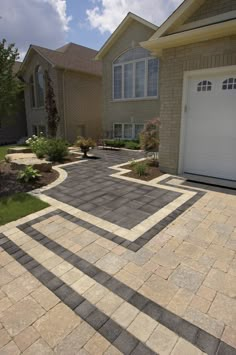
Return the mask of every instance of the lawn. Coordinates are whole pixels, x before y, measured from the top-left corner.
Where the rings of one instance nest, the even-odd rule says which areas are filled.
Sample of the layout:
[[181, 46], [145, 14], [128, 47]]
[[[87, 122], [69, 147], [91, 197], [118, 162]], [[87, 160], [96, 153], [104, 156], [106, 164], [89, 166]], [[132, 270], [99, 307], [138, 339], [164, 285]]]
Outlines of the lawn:
[[27, 215], [36, 212], [45, 208], [49, 206], [48, 204], [26, 193], [17, 193], [10, 196], [4, 197], [0, 199], [0, 225], [3, 225], [12, 221], [14, 221]]

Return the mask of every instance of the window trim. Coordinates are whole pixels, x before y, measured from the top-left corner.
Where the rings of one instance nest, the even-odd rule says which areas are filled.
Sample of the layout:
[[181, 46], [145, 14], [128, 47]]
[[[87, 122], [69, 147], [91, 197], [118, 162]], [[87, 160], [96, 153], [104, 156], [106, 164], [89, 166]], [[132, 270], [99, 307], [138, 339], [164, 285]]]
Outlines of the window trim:
[[[136, 137], [135, 136], [135, 126], [138, 125], [143, 125], [143, 130], [145, 127], [145, 123], [141, 123], [135, 122], [136, 123], [124, 122], [117, 122], [113, 123], [113, 130], [112, 135], [113, 139], [129, 140], [133, 140], [138, 138]], [[124, 126], [127, 125], [132, 125], [132, 136], [133, 137], [129, 138], [124, 137]], [[120, 137], [115, 137], [114, 132], [115, 134], [115, 125], [120, 125], [122, 126], [121, 133], [122, 131], [122, 136]]]
[[[143, 58], [129, 61], [121, 63], [114, 63], [117, 59], [117, 58], [113, 61], [112, 66], [112, 101], [116, 102], [125, 101], [138, 101], [148, 99], [152, 100], [153, 99], [158, 99], [159, 95], [159, 68], [160, 62], [158, 58], [150, 56], [150, 57]], [[158, 60], [157, 82], [157, 95], [151, 96], [147, 96], [148, 90], [148, 61], [154, 59]], [[145, 71], [144, 92], [144, 96], [142, 97], [135, 97], [135, 89], [136, 67], [136, 63], [138, 63], [139, 62], [144, 62], [145, 64]], [[129, 98], [125, 98], [124, 93], [124, 66], [127, 64], [133, 64], [133, 96]], [[114, 73], [114, 68], [118, 66], [121, 66], [122, 77], [121, 94], [121, 98], [115, 98]]]

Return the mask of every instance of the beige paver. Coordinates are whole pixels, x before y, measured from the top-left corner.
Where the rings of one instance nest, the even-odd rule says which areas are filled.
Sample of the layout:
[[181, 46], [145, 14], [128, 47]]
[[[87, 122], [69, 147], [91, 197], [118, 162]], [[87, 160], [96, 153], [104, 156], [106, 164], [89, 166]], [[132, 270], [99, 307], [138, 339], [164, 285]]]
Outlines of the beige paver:
[[0, 315], [1, 317], [1, 313], [11, 307], [13, 303], [12, 302], [8, 297], [5, 297], [1, 299], [0, 302]]
[[160, 354], [166, 355], [170, 354], [176, 343], [178, 339], [178, 336], [174, 333], [161, 325], [159, 325], [154, 331], [149, 339], [148, 338], [147, 344], [151, 349]]
[[107, 349], [110, 345], [110, 343], [103, 337], [98, 333], [96, 333], [87, 343], [84, 348], [91, 354], [102, 355]]
[[171, 351], [171, 355], [202, 355], [203, 353], [203, 352], [194, 346], [192, 344], [181, 338], [180, 338], [174, 348], [172, 352]]
[[110, 254], [107, 254], [96, 263], [96, 266], [107, 272], [112, 275], [116, 274], [116, 273], [128, 263], [129, 262], [120, 258], [120, 257], [113, 253], [108, 253]]
[[26, 328], [30, 325], [45, 313], [44, 309], [31, 297], [27, 295], [27, 297], [20, 301], [15, 304], [1, 314], [0, 320], [11, 336], [15, 336]]
[[40, 282], [38, 280], [28, 273], [24, 273], [24, 274], [10, 282], [2, 288], [9, 298], [15, 302], [16, 302], [22, 299], [29, 294], [34, 290], [40, 286]]
[[217, 291], [220, 291], [230, 297], [236, 297], [236, 277], [231, 275], [232, 274], [227, 274], [219, 270], [215, 269], [211, 269], [204, 282], [203, 285], [211, 288]]
[[43, 286], [41, 286], [31, 293], [31, 296], [47, 311], [56, 305], [60, 301], [58, 297], [57, 297], [45, 287]]
[[52, 347], [56, 346], [59, 342], [73, 330], [80, 322], [80, 318], [72, 311], [66, 306], [60, 303], [50, 310], [42, 317], [38, 321], [34, 323], [34, 326], [44, 340]]
[[0, 332], [0, 349], [8, 343], [11, 339], [10, 335], [8, 333], [5, 329], [1, 329]]
[[62, 280], [69, 285], [73, 284], [74, 283], [80, 279], [84, 274], [79, 270], [75, 268], [73, 268], [61, 276], [61, 280]]
[[119, 306], [119, 307], [111, 316], [113, 320], [114, 320], [120, 325], [124, 328], [127, 328], [137, 315], [139, 312], [139, 310], [133, 306], [125, 302]]
[[20, 353], [20, 351], [16, 344], [15, 345], [14, 341], [12, 341], [10, 342], [1, 349], [0, 350], [0, 355], [19, 355]]
[[30, 346], [27, 350], [23, 352], [23, 355], [53, 355], [54, 353], [50, 347], [48, 345], [43, 339], [40, 339], [38, 340]]
[[88, 290], [91, 287], [95, 284], [95, 281], [91, 278], [86, 275], [85, 275], [82, 277], [77, 281], [71, 285], [72, 288], [80, 294], [82, 294]]
[[113, 293], [111, 292], [110, 292], [105, 296], [98, 302], [96, 306], [107, 315], [109, 316], [123, 303], [123, 299], [122, 299]]
[[178, 291], [172, 299], [170, 303], [168, 304], [167, 308], [174, 313], [180, 316], [182, 316], [185, 312], [189, 304], [193, 298], [194, 297], [194, 293], [186, 289], [179, 289]]
[[103, 286], [99, 284], [96, 284], [90, 288], [85, 292], [83, 296], [93, 304], [95, 304], [101, 300], [105, 295], [109, 293], [109, 290]]
[[80, 250], [77, 254], [81, 257], [92, 263], [94, 263], [108, 253], [108, 250], [99, 245], [95, 243], [93, 243]]
[[123, 269], [122, 268], [115, 276], [115, 278], [132, 288], [132, 289], [137, 290], [141, 287], [144, 281], [143, 280], [136, 277], [130, 273]]
[[192, 292], [196, 292], [198, 290], [202, 283], [204, 278], [202, 273], [196, 271], [183, 265], [180, 265], [172, 274], [169, 279], [172, 282], [177, 286], [183, 288], [184, 288]]
[[137, 338], [143, 342], [146, 342], [147, 340], [151, 335], [154, 330], [158, 325], [158, 323], [150, 317], [142, 313], [139, 313], [132, 323], [129, 326], [127, 330]]
[[151, 261], [152, 261], [158, 264], [169, 269], [174, 269], [178, 266], [181, 261], [181, 259], [174, 253], [168, 248], [162, 248], [152, 257]]
[[200, 296], [206, 299], [206, 300], [213, 301], [214, 297], [215, 299], [216, 291], [212, 289], [202, 285], [199, 289], [197, 293]]
[[86, 344], [95, 333], [95, 330], [85, 322], [83, 322], [77, 327], [58, 344], [55, 349], [55, 354], [60, 355], [68, 354], [73, 355], [77, 355], [82, 347]]
[[202, 248], [194, 244], [186, 242], [184, 242], [176, 249], [175, 253], [181, 257], [186, 257], [191, 258], [197, 260], [201, 257], [205, 250]]
[[3, 268], [1, 268], [0, 271], [0, 287], [6, 284], [7, 284], [13, 280], [13, 276]]
[[190, 307], [195, 309], [198, 310], [203, 313], [207, 313], [208, 309], [210, 308], [211, 302], [201, 297], [196, 295], [197, 296], [194, 296], [190, 304]]
[[25, 350], [35, 342], [40, 336], [38, 332], [31, 326], [25, 329], [20, 333], [16, 336], [15, 336], [14, 340], [17, 345], [21, 351], [23, 351]]
[[222, 336], [222, 341], [223, 341], [228, 344], [234, 348], [236, 348], [236, 331], [234, 327], [234, 329], [230, 327], [226, 326], [224, 330], [224, 332]]
[[209, 311], [209, 315], [221, 321], [225, 322], [225, 324], [234, 328], [236, 333], [236, 299], [232, 298], [231, 298], [220, 293], [217, 293], [217, 294], [213, 302]]

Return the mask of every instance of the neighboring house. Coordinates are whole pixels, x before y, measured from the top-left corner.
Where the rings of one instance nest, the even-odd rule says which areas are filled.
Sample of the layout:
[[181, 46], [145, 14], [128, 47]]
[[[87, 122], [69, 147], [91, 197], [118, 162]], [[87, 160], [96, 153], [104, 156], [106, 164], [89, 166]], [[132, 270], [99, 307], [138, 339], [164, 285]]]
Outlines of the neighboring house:
[[[1, 117], [0, 124], [0, 145], [16, 143], [19, 139], [26, 136], [27, 134], [26, 116], [25, 113], [24, 95], [23, 92], [18, 95], [17, 104], [17, 108], [15, 113], [8, 116]], [[22, 62], [16, 61], [14, 66], [13, 69], [14, 74], [17, 75], [18, 72]]]
[[161, 127], [160, 134], [160, 166], [162, 170], [172, 173], [199, 175], [231, 180], [236, 180], [236, 0], [186, 0], [167, 20], [148, 41], [140, 44], [161, 59], [160, 86], [161, 107], [160, 112]]
[[157, 26], [131, 13], [129, 13], [94, 58], [102, 61], [103, 69], [103, 124], [104, 136], [112, 138], [120, 138], [129, 139], [138, 138], [139, 133], [144, 127], [145, 122], [158, 116], [159, 114], [159, 91], [158, 86], [159, 63], [158, 59], [152, 57], [150, 52], [140, 47], [139, 43], [148, 39], [156, 32]]
[[52, 80], [60, 121], [58, 131], [58, 135], [66, 139], [71, 143], [75, 142], [78, 135], [95, 138], [99, 137], [101, 133], [101, 101], [102, 79], [101, 81], [102, 68], [101, 63], [95, 62], [93, 59], [97, 52], [93, 50], [73, 43], [69, 43], [61, 48], [54, 50], [31, 45], [26, 55], [21, 68], [21, 75], [26, 83], [25, 92], [26, 109], [28, 132], [29, 135], [43, 133], [47, 134], [47, 113], [45, 110], [45, 81], [44, 72], [47, 70]]

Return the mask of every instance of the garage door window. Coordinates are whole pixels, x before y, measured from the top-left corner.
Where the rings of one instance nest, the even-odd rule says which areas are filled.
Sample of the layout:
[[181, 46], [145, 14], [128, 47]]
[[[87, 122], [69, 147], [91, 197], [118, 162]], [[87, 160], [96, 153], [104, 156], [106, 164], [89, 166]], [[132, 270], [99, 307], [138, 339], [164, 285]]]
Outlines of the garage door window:
[[231, 78], [227, 79], [223, 82], [222, 89], [225, 90], [232, 90], [236, 89], [236, 78]]
[[200, 92], [211, 91], [212, 89], [212, 83], [209, 81], [205, 80], [203, 81], [202, 81], [198, 84], [197, 91]]

